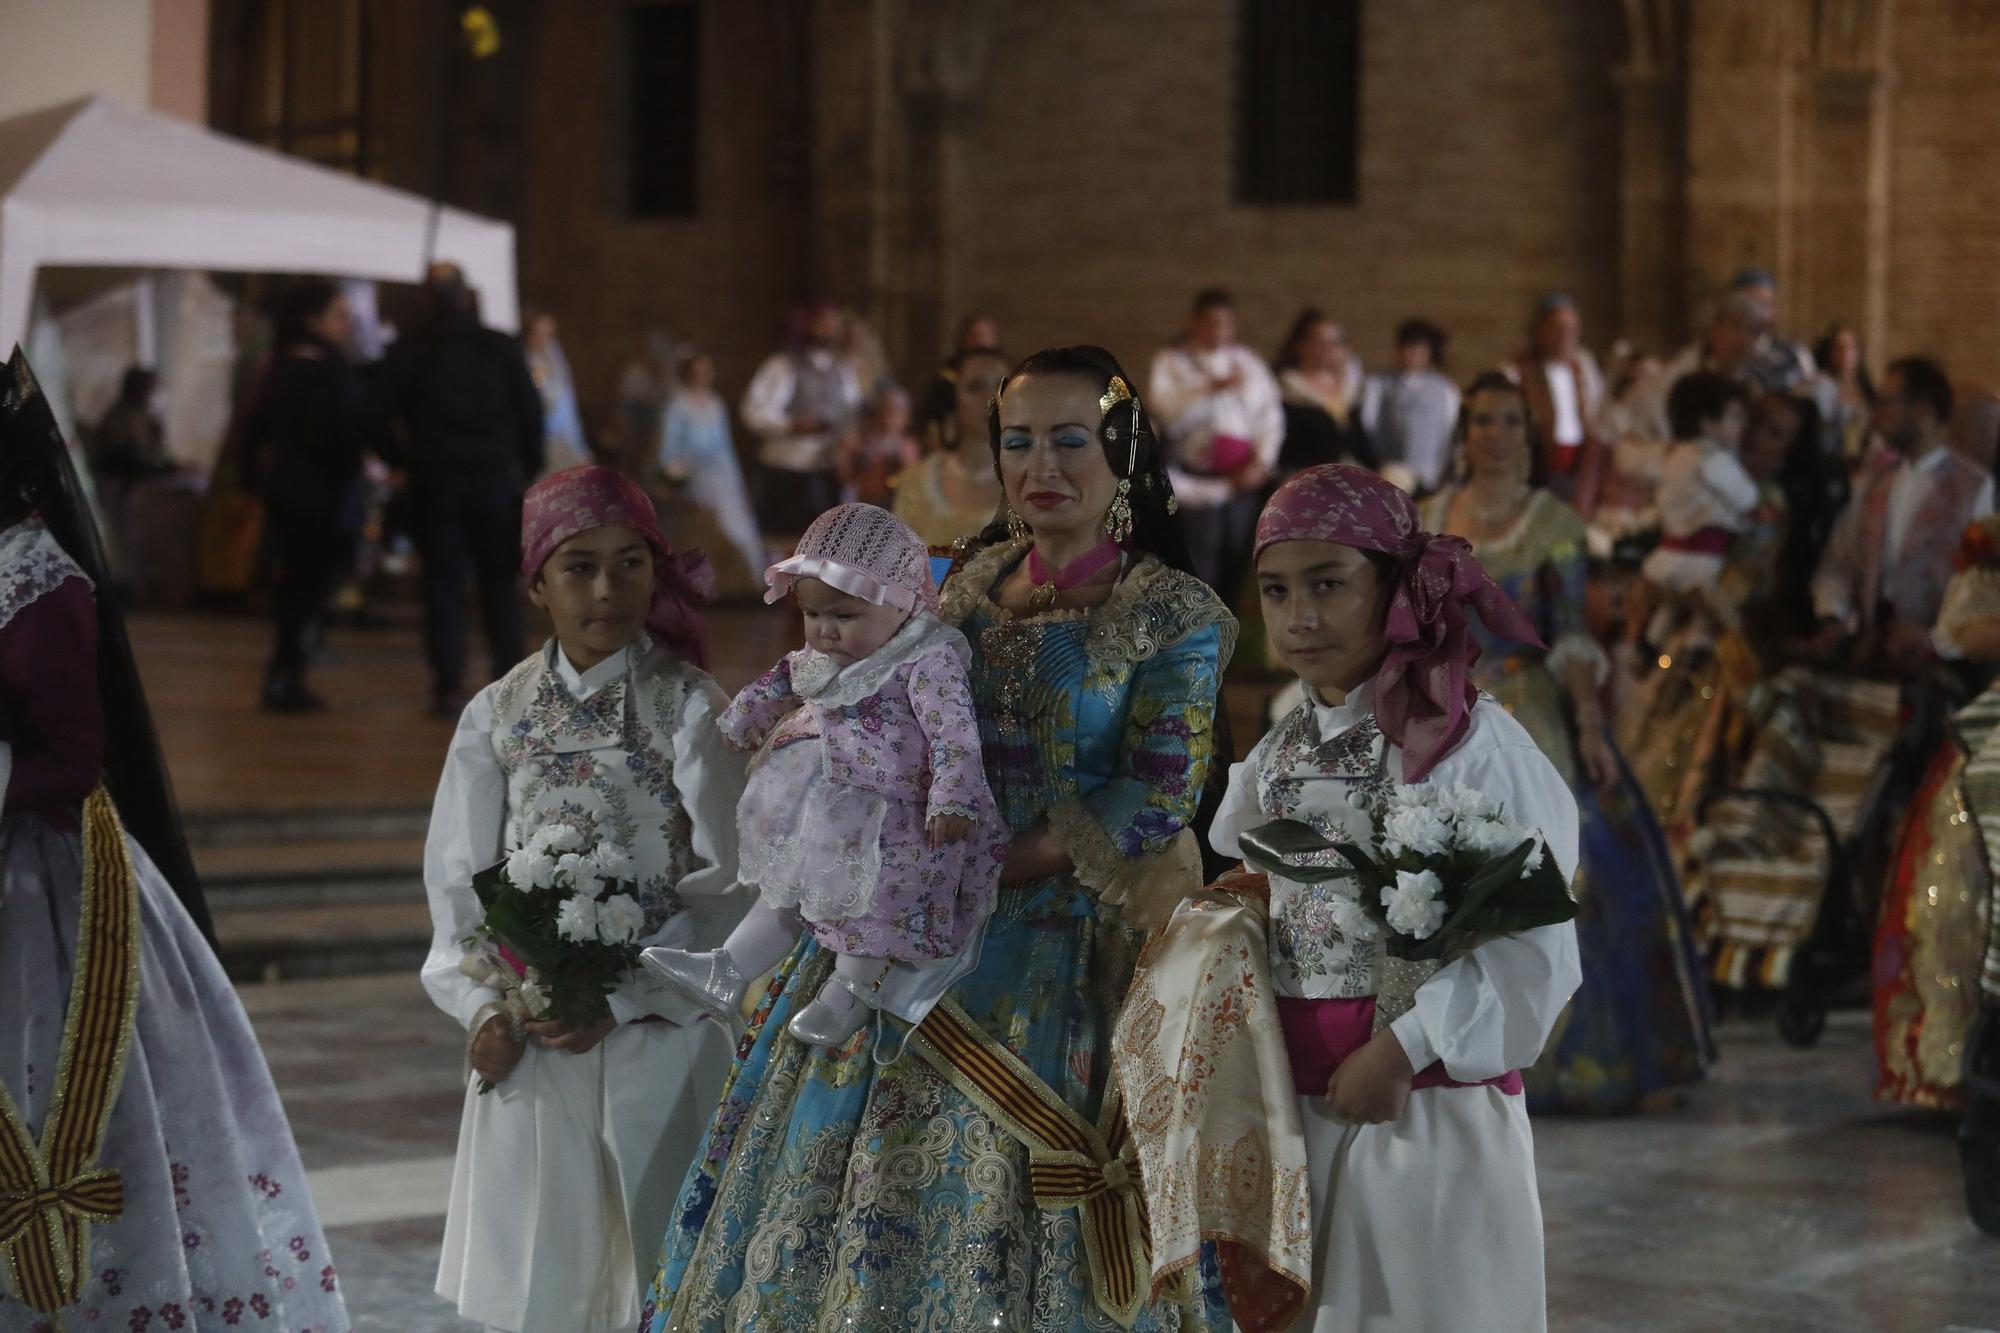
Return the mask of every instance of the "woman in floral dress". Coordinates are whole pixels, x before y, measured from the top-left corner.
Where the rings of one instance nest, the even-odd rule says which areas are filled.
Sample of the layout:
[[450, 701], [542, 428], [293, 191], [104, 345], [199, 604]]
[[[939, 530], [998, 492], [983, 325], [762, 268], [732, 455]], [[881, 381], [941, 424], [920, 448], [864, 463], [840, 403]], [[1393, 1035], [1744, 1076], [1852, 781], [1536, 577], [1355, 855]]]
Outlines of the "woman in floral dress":
[[1523, 1073], [1532, 1108], [1624, 1109], [1644, 1104], [1671, 1088], [1698, 1080], [1711, 1058], [1710, 1006], [1664, 837], [1641, 792], [1609, 737], [1600, 697], [1609, 662], [1582, 626], [1586, 561], [1584, 524], [1575, 512], [1540, 483], [1532, 422], [1520, 387], [1496, 372], [1475, 380], [1465, 395], [1459, 437], [1464, 479], [1446, 486], [1424, 506], [1426, 526], [1468, 538], [1489, 574], [1533, 622], [1547, 649], [1512, 643], [1481, 632], [1476, 678], [1527, 729], [1571, 786], [1579, 808], [1582, 856], [1573, 887], [1580, 904], [1576, 925], [1584, 979], [1541, 1059]]
[[1115, 1117], [1106, 1113], [1107, 1043], [1136, 958], [1140, 924], [1162, 917], [1202, 880], [1191, 824], [1211, 764], [1218, 687], [1237, 625], [1216, 596], [1189, 574], [1156, 435], [1117, 361], [1099, 348], [1070, 348], [1031, 356], [1004, 382], [988, 427], [1012, 516], [946, 583], [942, 619], [963, 629], [973, 648], [971, 676], [989, 785], [1015, 837], [979, 960], [890, 1064], [866, 1031], [839, 1049], [820, 1051], [785, 1035], [788, 1016], [823, 984], [832, 959], [808, 938], [780, 965], [751, 1022], [702, 1155], [685, 1185], [644, 1324], [646, 1329], [1112, 1330], [1117, 1306], [1135, 1329], [1221, 1330], [1230, 1324], [1207, 1271], [1189, 1271], [1156, 1299], [1121, 1282], [1102, 1238], [1126, 1216], [1127, 1184], [1083, 1205], [1029, 1171], [1028, 1120], [1102, 1153]]

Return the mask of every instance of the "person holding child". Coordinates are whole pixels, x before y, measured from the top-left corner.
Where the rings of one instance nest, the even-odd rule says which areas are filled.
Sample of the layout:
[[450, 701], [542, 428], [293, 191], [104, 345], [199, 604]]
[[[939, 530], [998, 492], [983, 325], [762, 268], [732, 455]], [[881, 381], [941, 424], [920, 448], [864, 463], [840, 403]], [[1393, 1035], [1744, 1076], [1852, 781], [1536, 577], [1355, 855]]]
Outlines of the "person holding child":
[[482, 920], [471, 879], [551, 829], [630, 870], [644, 914], [641, 944], [698, 944], [719, 937], [739, 913], [735, 811], [745, 768], [716, 725], [727, 699], [708, 675], [696, 604], [705, 598], [706, 565], [697, 552], [673, 553], [645, 493], [612, 468], [590, 465], [549, 476], [526, 494], [521, 565], [555, 630], [548, 645], [473, 698], [461, 718], [438, 790], [424, 862], [435, 933], [422, 978], [435, 1003], [469, 1030], [469, 1068], [494, 1089], [467, 1088], [437, 1288], [467, 1319], [511, 1333], [593, 1333], [634, 1327], [657, 1236], [716, 1099], [729, 1056], [724, 1033], [640, 972], [627, 975], [593, 1024], [525, 1021], [509, 1010], [512, 960], [473, 952], [467, 942]]
[[[1535, 1061], [1580, 977], [1575, 928], [1566, 921], [1495, 938], [1446, 963], [1414, 990], [1414, 1007], [1372, 1033], [1383, 964], [1351, 878], [1307, 882], [1269, 876], [1270, 968], [1301, 1110], [1308, 1159], [1316, 1278], [1312, 1308], [1295, 1327], [1321, 1333], [1473, 1329], [1512, 1333], [1546, 1327], [1542, 1224], [1521, 1070]], [[1370, 810], [1399, 790], [1471, 788], [1513, 824], [1538, 832], [1565, 878], [1574, 873], [1578, 852], [1577, 804], [1561, 774], [1509, 712], [1471, 683], [1475, 613], [1489, 636], [1534, 643], [1536, 630], [1485, 573], [1463, 539], [1420, 531], [1415, 505], [1395, 485], [1353, 465], [1325, 464], [1297, 474], [1277, 490], [1258, 522], [1254, 556], [1260, 599], [1274, 650], [1305, 682], [1309, 694], [1234, 768], [1210, 834], [1216, 852], [1240, 857], [1246, 834], [1276, 819], [1303, 821], [1328, 840], [1371, 842]]]
[[[648, 1331], [833, 1326], [943, 1333], [975, 1327], [1106, 1328], [1114, 1319], [1142, 1332], [1223, 1330], [1230, 1319], [1205, 1274], [1185, 1273], [1154, 1299], [1126, 1265], [1113, 1272], [1083, 1226], [1130, 1217], [1131, 1181], [1094, 1157], [1077, 1165], [1108, 1182], [1090, 1201], [1050, 1202], [1030, 1177], [1030, 1152], [1044, 1134], [1101, 1146], [1118, 1109], [1107, 1093], [1110, 1037], [1146, 922], [1161, 918], [1202, 882], [1192, 825], [1214, 750], [1217, 690], [1237, 629], [1221, 600], [1189, 573], [1160, 443], [1121, 366], [1103, 349], [1080, 346], [1037, 353], [1004, 380], [987, 426], [1010, 514], [945, 584], [939, 619], [965, 635], [985, 778], [1012, 837], [977, 957], [888, 1064], [865, 1033], [832, 1050], [793, 1039], [787, 1024], [823, 992], [838, 959], [812, 931], [779, 964], [757, 1003], [706, 1145], [683, 1190], [643, 1325]], [[896, 961], [882, 989], [900, 985], [916, 964]]]

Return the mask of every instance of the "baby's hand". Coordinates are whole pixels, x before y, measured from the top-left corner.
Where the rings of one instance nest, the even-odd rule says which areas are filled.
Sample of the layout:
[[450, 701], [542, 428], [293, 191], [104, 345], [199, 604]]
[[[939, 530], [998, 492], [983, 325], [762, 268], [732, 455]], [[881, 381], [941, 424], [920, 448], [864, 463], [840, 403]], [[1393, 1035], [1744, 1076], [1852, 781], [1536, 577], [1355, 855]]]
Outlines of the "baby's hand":
[[936, 848], [966, 840], [973, 832], [973, 823], [969, 818], [955, 815], [940, 815], [929, 820], [928, 828], [932, 847]]

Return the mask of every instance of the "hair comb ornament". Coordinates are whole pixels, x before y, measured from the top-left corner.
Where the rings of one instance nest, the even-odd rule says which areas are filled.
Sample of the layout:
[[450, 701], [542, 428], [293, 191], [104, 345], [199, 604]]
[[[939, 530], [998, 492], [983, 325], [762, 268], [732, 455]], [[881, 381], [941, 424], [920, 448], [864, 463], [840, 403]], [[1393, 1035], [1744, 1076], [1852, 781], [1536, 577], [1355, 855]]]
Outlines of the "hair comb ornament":
[[1107, 416], [1118, 403], [1131, 400], [1133, 396], [1129, 388], [1121, 376], [1113, 375], [1099, 399], [1101, 416]]

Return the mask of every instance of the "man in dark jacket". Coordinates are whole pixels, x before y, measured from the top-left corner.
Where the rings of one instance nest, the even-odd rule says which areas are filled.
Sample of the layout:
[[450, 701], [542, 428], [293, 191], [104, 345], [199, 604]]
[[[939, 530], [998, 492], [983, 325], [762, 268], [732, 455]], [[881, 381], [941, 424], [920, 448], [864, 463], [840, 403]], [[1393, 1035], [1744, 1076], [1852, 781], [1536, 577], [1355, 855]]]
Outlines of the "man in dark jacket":
[[331, 282], [309, 278], [285, 293], [277, 306], [276, 350], [262, 384], [255, 389], [247, 429], [252, 473], [267, 505], [270, 551], [277, 565], [273, 594], [275, 644], [263, 691], [263, 707], [278, 712], [318, 712], [325, 703], [305, 687], [308, 642], [337, 586], [351, 568], [366, 512], [362, 476], [364, 453], [380, 445], [378, 422], [359, 374], [342, 353], [352, 320], [345, 299]]
[[427, 319], [392, 348], [384, 366], [384, 389], [402, 435], [396, 459], [409, 475], [411, 510], [421, 558], [427, 648], [433, 673], [433, 711], [454, 720], [464, 701], [465, 582], [469, 573], [478, 591], [494, 677], [511, 668], [523, 655], [523, 618], [516, 572], [523, 492], [542, 467], [544, 418], [541, 399], [516, 341], [481, 325], [471, 291], [456, 266], [439, 263], [426, 278]]

